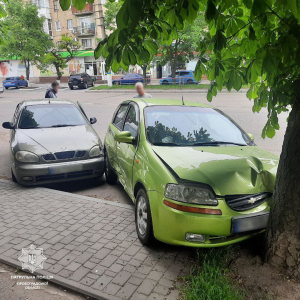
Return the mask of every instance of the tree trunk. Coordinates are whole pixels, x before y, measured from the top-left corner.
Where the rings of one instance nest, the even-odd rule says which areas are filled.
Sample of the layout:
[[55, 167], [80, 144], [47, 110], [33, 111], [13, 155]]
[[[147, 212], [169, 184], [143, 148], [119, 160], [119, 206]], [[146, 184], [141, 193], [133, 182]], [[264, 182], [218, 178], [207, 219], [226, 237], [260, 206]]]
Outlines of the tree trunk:
[[290, 115], [287, 128], [284, 139], [283, 146], [277, 173], [277, 177], [271, 207], [269, 223], [266, 233], [266, 240], [265, 259], [278, 270], [296, 278], [300, 278], [300, 153], [300, 91], [297, 96]]
[[25, 64], [26, 74], [26, 78], [29, 82], [30, 70], [30, 62], [29, 61], [25, 61], [24, 64]]
[[57, 66], [55, 66], [57, 75], [57, 80], [60, 80], [62, 76], [61, 75], [60, 68]]
[[176, 78], [175, 80], [176, 74], [176, 64], [175, 62], [171, 62], [171, 68], [172, 80], [173, 84], [176, 84]]
[[147, 65], [142, 65], [143, 75], [144, 81], [144, 85], [147, 85]]

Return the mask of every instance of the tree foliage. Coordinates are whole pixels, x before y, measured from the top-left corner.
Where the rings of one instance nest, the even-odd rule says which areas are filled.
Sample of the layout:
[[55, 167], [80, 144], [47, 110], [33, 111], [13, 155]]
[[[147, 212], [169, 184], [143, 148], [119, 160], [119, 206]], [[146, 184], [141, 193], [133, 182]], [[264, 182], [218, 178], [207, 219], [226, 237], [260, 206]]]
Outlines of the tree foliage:
[[6, 42], [2, 44], [0, 50], [2, 55], [9, 57], [7, 58], [19, 57], [25, 65], [26, 69], [26, 78], [29, 79], [30, 65], [35, 65], [40, 66], [43, 60], [46, 50], [52, 46], [52, 42], [48, 34], [45, 33], [43, 29], [44, 18], [38, 16], [38, 11], [36, 6], [29, 3], [25, 4], [20, 0], [14, 1], [7, 1], [5, 8], [7, 12], [7, 17], [1, 21], [1, 24], [5, 29], [10, 38]]
[[116, 28], [116, 16], [122, 5], [120, 1], [118, 2], [113, 2], [109, 1], [103, 6], [106, 8], [104, 22], [105, 29], [110, 31], [114, 31]]
[[196, 49], [198, 48], [198, 44], [200, 40], [204, 37], [203, 33], [203, 29], [206, 24], [203, 15], [199, 14], [192, 24], [186, 23], [183, 29], [177, 31], [177, 37], [170, 45], [160, 44], [159, 47], [158, 54], [160, 54], [161, 64], [164, 65], [170, 62], [172, 77], [175, 82], [175, 72], [177, 68], [179, 63], [184, 63], [194, 59]]
[[[299, 84], [300, 46], [300, 7], [299, 0], [159, 0], [155, 1], [143, 0], [125, 0], [117, 15], [117, 29], [106, 39], [100, 42], [94, 53], [97, 58], [102, 54], [106, 59], [106, 65], [115, 69], [120, 65], [124, 68], [130, 64], [134, 64], [142, 59], [150, 59], [158, 50], [157, 41], [170, 46], [178, 37], [178, 30], [182, 30], [186, 23], [192, 23], [196, 18], [199, 12], [205, 12], [205, 17], [209, 27], [210, 37], [204, 41], [198, 41], [199, 60], [196, 69], [196, 79], [200, 79], [202, 75], [207, 72], [208, 77], [212, 82], [207, 97], [209, 101], [225, 86], [229, 90], [233, 89], [238, 90], [245, 84], [250, 84], [250, 88], [247, 94], [248, 99], [254, 99], [253, 112], [259, 112], [262, 107], [268, 107], [268, 117], [266, 125], [263, 130], [262, 136], [273, 137], [279, 127], [277, 114], [287, 110], [288, 105], [293, 104]], [[208, 62], [204, 55], [209, 51], [211, 58]]]
[[[54, 47], [47, 52], [44, 59], [44, 64], [43, 69], [46, 69], [49, 65], [53, 65], [55, 67], [58, 78], [59, 81], [63, 75], [63, 69], [65, 69], [68, 65], [67, 63], [74, 58], [81, 45], [78, 41], [75, 41], [74, 37], [71, 35], [67, 34], [63, 34], [62, 37], [61, 41], [59, 41], [58, 46]], [[67, 57], [62, 56], [62, 55], [61, 51], [65, 51], [69, 54], [68, 55]]]

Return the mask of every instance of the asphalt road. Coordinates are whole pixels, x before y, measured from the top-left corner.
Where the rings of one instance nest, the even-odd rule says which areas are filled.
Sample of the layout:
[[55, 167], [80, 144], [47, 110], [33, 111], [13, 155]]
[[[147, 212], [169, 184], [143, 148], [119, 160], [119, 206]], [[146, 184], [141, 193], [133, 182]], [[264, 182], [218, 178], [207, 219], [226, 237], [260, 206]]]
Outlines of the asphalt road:
[[[287, 113], [283, 113], [279, 116], [280, 128], [273, 139], [261, 139], [261, 133], [267, 118], [267, 109], [262, 109], [260, 113], [252, 113], [252, 102], [247, 99], [245, 93], [229, 93], [220, 93], [217, 97], [213, 99], [212, 105], [222, 110], [235, 120], [247, 132], [254, 134], [256, 144], [265, 149], [280, 156], [286, 124]], [[98, 122], [93, 126], [103, 141], [109, 123], [114, 112], [119, 103], [130, 98], [133, 93], [125, 91], [124, 93], [114, 92], [87, 93], [83, 90], [78, 90], [60, 89], [59, 96], [60, 99], [68, 99], [74, 101], [80, 101], [88, 116], [89, 117], [96, 117]], [[53, 188], [98, 198], [130, 204], [131, 201], [120, 184], [114, 186], [110, 186], [105, 183], [105, 177], [98, 180], [81, 181], [67, 183], [51, 186]], [[37, 99], [44, 98], [46, 87], [42, 85], [39, 89], [29, 90], [23, 89], [19, 90], [11, 89], [0, 95], [0, 123], [11, 120], [13, 114], [16, 106], [20, 101], [27, 99]], [[11, 173], [9, 164], [9, 131], [0, 127], [0, 178], [11, 179]], [[182, 97], [186, 100], [201, 102], [207, 102], [205, 93], [196, 92], [192, 93], [181, 91], [157, 93], [151, 95], [156, 98], [175, 99], [181, 99]]]

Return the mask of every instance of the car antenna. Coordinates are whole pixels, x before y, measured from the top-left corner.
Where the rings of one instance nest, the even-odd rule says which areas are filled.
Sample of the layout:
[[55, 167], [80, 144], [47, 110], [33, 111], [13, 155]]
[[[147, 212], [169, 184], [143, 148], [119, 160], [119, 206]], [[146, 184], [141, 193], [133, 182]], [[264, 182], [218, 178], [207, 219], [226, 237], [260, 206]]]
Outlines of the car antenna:
[[182, 105], [185, 105], [184, 100], [182, 95]]

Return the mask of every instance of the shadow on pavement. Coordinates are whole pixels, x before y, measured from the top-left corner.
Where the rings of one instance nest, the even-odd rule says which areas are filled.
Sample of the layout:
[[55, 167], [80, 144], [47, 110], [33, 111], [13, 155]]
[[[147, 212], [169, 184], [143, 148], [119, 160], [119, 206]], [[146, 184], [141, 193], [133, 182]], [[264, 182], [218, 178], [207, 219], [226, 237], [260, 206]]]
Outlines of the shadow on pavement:
[[133, 205], [132, 201], [125, 191], [120, 183], [118, 182], [114, 185], [110, 185], [106, 183], [105, 176], [100, 177], [102, 178], [96, 178], [66, 182], [45, 185], [42, 187], [73, 193], [95, 198], [102, 199], [109, 201], [117, 202], [125, 204]]

